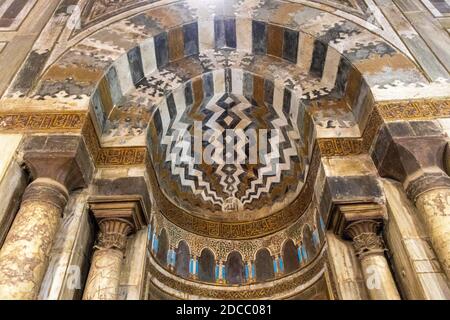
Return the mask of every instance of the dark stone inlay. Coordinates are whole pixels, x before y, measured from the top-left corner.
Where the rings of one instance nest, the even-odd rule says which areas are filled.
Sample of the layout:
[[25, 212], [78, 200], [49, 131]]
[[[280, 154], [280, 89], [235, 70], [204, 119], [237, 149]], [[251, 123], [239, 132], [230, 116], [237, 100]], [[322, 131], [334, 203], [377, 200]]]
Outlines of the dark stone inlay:
[[299, 41], [299, 32], [292, 30], [288, 29], [284, 30], [283, 52], [283, 58], [293, 63], [297, 63], [297, 57]]
[[199, 53], [199, 43], [198, 28], [198, 24], [199, 23], [196, 22], [189, 24], [183, 26], [184, 44], [184, 55], [187, 56], [195, 55]]
[[343, 95], [345, 93], [348, 81], [348, 79], [349, 73], [352, 67], [350, 62], [344, 57], [341, 57], [338, 69], [337, 76], [335, 84], [335, 89], [339, 95]]
[[127, 54], [130, 67], [131, 77], [132, 75], [133, 84], [136, 85], [144, 78], [143, 64], [142, 59], [140, 47], [139, 46], [130, 50]]
[[190, 80], [186, 85], [184, 90], [185, 94], [185, 99], [187, 107], [188, 106], [192, 106], [194, 102], [193, 92], [192, 83]]
[[231, 48], [235, 48], [237, 47], [236, 34], [236, 21], [233, 17], [233, 19], [224, 19], [225, 37], [226, 47]]
[[269, 104], [271, 105], [273, 104], [274, 92], [274, 82], [266, 79], [264, 82], [264, 101]]
[[253, 94], [253, 75], [247, 72], [244, 72], [243, 77], [243, 95], [250, 101], [252, 100]]
[[155, 51], [157, 63], [157, 67], [160, 68], [164, 67], [169, 62], [168, 41], [168, 34], [165, 32], [161, 33], [154, 37], [155, 43]]
[[267, 27], [266, 23], [257, 21], [252, 21], [252, 31], [253, 53], [256, 54], [266, 54], [267, 50]]
[[320, 78], [322, 77], [325, 65], [328, 48], [328, 46], [317, 39], [314, 43], [314, 47], [312, 61], [310, 71], [311, 74]]
[[203, 82], [203, 87], [204, 97], [206, 98], [210, 98], [214, 96], [214, 83], [213, 74], [211, 73], [207, 73], [202, 76]]

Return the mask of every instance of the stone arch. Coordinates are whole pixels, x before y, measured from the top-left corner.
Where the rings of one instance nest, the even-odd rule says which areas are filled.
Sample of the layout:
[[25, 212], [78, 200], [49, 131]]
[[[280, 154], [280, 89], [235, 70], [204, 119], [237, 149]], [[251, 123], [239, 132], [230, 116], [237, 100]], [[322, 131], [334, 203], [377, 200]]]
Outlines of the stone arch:
[[[244, 52], [269, 55], [291, 63], [307, 63], [310, 72], [322, 75], [331, 75], [326, 69], [326, 59], [333, 57], [339, 61], [333, 65], [338, 75], [336, 79], [336, 87], [338, 91], [349, 82], [360, 85], [361, 91], [371, 91], [367, 88], [379, 85], [370, 75], [373, 74], [373, 66], [370, 74], [366, 71], [359, 59], [368, 59], [357, 55], [359, 37], [372, 45], [376, 44], [377, 49], [385, 59], [404, 59], [403, 65], [417, 73], [417, 78], [423, 80], [414, 64], [384, 39], [348, 21], [348, 36], [353, 36], [352, 41], [340, 42], [340, 32], [328, 33], [324, 36], [301, 27], [308, 21], [298, 21], [293, 25], [280, 23], [278, 27], [268, 21], [262, 21], [234, 18], [236, 44], [232, 41], [232, 49], [240, 50]], [[90, 96], [94, 92], [93, 101], [106, 97], [105, 105], [115, 102], [120, 98], [118, 93], [134, 87], [136, 83], [142, 79], [144, 75], [158, 68], [162, 68], [171, 61], [201, 53], [208, 49], [213, 50], [221, 47], [222, 42], [222, 35], [213, 35], [211, 42], [206, 45], [198, 31], [200, 26], [210, 23], [210, 20], [188, 18], [186, 21], [180, 21], [171, 26], [167, 26], [165, 31], [157, 34], [143, 28], [142, 33], [135, 40], [127, 42], [127, 46], [119, 53], [115, 52], [111, 58], [115, 62], [112, 67], [103, 62], [102, 66], [105, 76], [102, 80], [97, 76], [102, 71], [96, 70], [94, 78], [90, 79], [89, 85], [84, 84], [77, 87], [77, 94]], [[258, 28], [262, 30], [261, 37], [266, 42], [270, 42], [268, 30], [278, 28], [283, 36], [282, 40], [274, 42], [279, 46], [271, 49], [266, 46], [262, 49], [256, 45], [257, 39], [253, 39], [251, 31]], [[181, 30], [187, 34], [190, 28], [196, 32], [198, 37], [194, 40], [190, 37], [182, 39], [185, 51], [176, 53], [169, 45], [171, 36]], [[310, 39], [302, 45], [309, 43], [310, 48], [305, 52], [312, 52], [306, 58], [291, 48], [284, 52], [283, 42], [289, 40], [298, 46], [305, 39]], [[76, 52], [86, 52], [86, 47], [93, 46], [94, 33], [71, 49]], [[58, 64], [64, 65], [73, 56], [73, 52], [68, 52], [49, 68], [47, 74], [52, 72], [52, 68], [61, 68]], [[126, 68], [135, 68], [126, 75], [121, 75], [122, 82], [111, 86], [108, 82]], [[49, 86], [43, 84], [44, 93], [37, 90], [36, 94], [42, 96], [52, 96], [57, 93], [48, 91]], [[361, 96], [353, 96], [348, 98], [356, 103], [364, 103], [365, 98]], [[165, 52], [155, 52], [156, 47], [163, 47]], [[104, 95], [105, 90], [116, 92], [112, 95]], [[157, 11], [150, 10], [144, 13], [150, 16]], [[379, 73], [383, 71], [383, 64], [377, 65]], [[361, 110], [354, 110], [357, 117], [361, 116]], [[110, 108], [106, 107], [105, 112], [106, 116], [111, 112]], [[365, 84], [365, 78], [370, 78], [370, 85]], [[327, 12], [320, 12], [327, 17], [332, 18]], [[105, 114], [98, 120], [105, 121]], [[99, 84], [96, 90], [92, 90], [97, 84], [97, 80]], [[111, 29], [115, 29], [115, 24], [111, 24]], [[46, 82], [47, 76], [44, 76], [42, 81]], [[65, 90], [70, 95], [76, 93]], [[164, 46], [154, 46], [160, 43]], [[299, 9], [303, 6], [298, 3]], [[141, 13], [136, 16], [145, 14]]]
[[227, 260], [225, 265], [226, 275], [226, 279], [227, 283], [233, 285], [237, 285], [241, 284], [245, 282], [245, 271], [244, 262], [241, 253], [237, 251], [233, 251], [228, 255]]
[[201, 281], [205, 282], [214, 283], [215, 281], [215, 275], [216, 261], [215, 256], [212, 250], [208, 248], [204, 248], [206, 249], [203, 249], [199, 258], [198, 259], [198, 279]]
[[162, 229], [158, 238], [158, 250], [156, 254], [156, 258], [161, 265], [166, 266], [167, 264], [167, 255], [169, 248], [170, 243], [169, 242], [169, 238], [166, 229], [164, 229], [166, 228]]
[[284, 271], [288, 274], [293, 272], [299, 269], [300, 266], [298, 258], [297, 247], [292, 239], [288, 239], [284, 244], [282, 247], [282, 255], [284, 266]]
[[181, 240], [178, 244], [176, 251], [175, 272], [178, 276], [185, 278], [189, 278], [189, 270], [190, 258], [191, 254], [190, 253], [190, 249], [188, 244], [185, 240]]
[[273, 260], [272, 256], [270, 252], [267, 248], [262, 248], [256, 252], [256, 257], [255, 262], [256, 282], [263, 282], [271, 280], [275, 278], [275, 274], [273, 266]]

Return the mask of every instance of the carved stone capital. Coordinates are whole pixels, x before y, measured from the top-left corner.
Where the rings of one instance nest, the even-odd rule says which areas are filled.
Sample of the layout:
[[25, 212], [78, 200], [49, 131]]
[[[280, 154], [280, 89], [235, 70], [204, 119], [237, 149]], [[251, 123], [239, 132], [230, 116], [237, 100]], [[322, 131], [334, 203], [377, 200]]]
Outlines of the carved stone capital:
[[24, 164], [29, 169], [33, 179], [45, 178], [54, 180], [65, 187], [69, 191], [79, 188], [85, 187], [91, 179], [93, 171], [93, 164], [81, 136], [31, 136], [25, 139], [21, 152]]
[[69, 196], [69, 192], [65, 186], [51, 179], [45, 178], [38, 178], [29, 185], [28, 186], [25, 191], [22, 200], [22, 204], [26, 204], [28, 202], [43, 202], [48, 203], [58, 208], [58, 210], [62, 213], [67, 203]]
[[333, 215], [330, 221], [330, 227], [334, 232], [336, 234], [345, 237], [348, 226], [356, 222], [369, 220], [374, 221], [381, 221], [385, 218], [386, 214], [386, 209], [383, 204], [375, 203], [343, 203], [335, 206], [335, 210], [333, 211]]
[[407, 185], [406, 192], [409, 198], [414, 202], [416, 202], [418, 197], [422, 194], [426, 192], [431, 190], [444, 188], [446, 189], [450, 189], [450, 178], [447, 174], [442, 171], [436, 172], [428, 172], [424, 173], [417, 178], [409, 181]]
[[411, 200], [416, 200], [417, 196], [424, 192], [438, 188], [450, 188], [450, 179], [444, 171], [444, 155], [447, 144], [447, 140], [443, 134], [433, 123], [429, 122], [407, 122], [391, 123], [381, 130], [372, 156], [381, 176], [402, 182]]
[[134, 226], [128, 221], [124, 219], [116, 218], [109, 218], [98, 221], [100, 231], [98, 235], [98, 239], [95, 248], [100, 250], [107, 249], [116, 249], [122, 251], [125, 249], [128, 235], [134, 230]]
[[354, 246], [356, 255], [360, 258], [362, 258], [365, 256], [373, 254], [382, 254], [385, 250], [384, 241], [383, 243], [382, 237], [378, 235], [381, 226], [381, 222], [373, 220], [363, 220], [352, 223], [346, 227], [345, 232], [346, 236], [353, 240], [353, 246]]
[[96, 247], [99, 249], [109, 249], [113, 248], [121, 250], [125, 248], [127, 237], [130, 234], [140, 229], [148, 224], [141, 196], [96, 196], [89, 199], [90, 208], [99, 226], [100, 231]]

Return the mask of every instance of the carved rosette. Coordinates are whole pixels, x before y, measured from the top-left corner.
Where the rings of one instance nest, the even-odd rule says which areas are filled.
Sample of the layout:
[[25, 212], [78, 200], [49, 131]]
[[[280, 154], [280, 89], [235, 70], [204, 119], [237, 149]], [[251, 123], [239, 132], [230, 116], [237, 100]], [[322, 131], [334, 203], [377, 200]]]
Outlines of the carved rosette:
[[373, 220], [361, 220], [348, 225], [345, 231], [346, 235], [350, 237], [353, 241], [353, 246], [354, 246], [356, 255], [360, 258], [362, 258], [368, 255], [377, 254], [383, 254], [386, 249], [383, 241], [381, 236], [378, 235], [378, 231], [380, 227], [381, 223], [377, 221]]
[[103, 219], [98, 223], [100, 230], [95, 248], [99, 250], [112, 249], [116, 249], [122, 251], [125, 249], [128, 235], [132, 232], [134, 228], [132, 224], [128, 221], [124, 219], [118, 218], [112, 219]]

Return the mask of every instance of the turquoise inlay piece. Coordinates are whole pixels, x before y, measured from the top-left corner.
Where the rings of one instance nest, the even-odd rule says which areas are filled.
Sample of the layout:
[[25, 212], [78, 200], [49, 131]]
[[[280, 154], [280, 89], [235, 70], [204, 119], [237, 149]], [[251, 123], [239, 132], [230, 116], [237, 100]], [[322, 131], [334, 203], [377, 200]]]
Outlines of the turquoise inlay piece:
[[280, 272], [284, 272], [284, 265], [282, 257], [280, 257], [279, 260]]
[[300, 247], [302, 246], [298, 247], [297, 253], [299, 262], [302, 263], [303, 257], [302, 258], [302, 254], [301, 250], [302, 252], [302, 247]]
[[325, 226], [322, 216], [320, 216], [320, 225], [322, 229], [322, 231], [325, 231]]
[[276, 257], [273, 261], [273, 265], [274, 271], [276, 274], [278, 271], [277, 260]]
[[215, 278], [218, 279], [219, 279], [219, 277], [220, 273], [219, 275], [220, 270], [219, 265], [216, 265], [215, 270]]
[[247, 264], [246, 264], [244, 269], [245, 279], [249, 279], [249, 269]]
[[302, 246], [302, 255], [305, 260], [309, 259], [308, 258], [308, 255], [306, 250], [304, 246]]
[[256, 269], [255, 264], [252, 264], [252, 278], [255, 278], [256, 276]]

